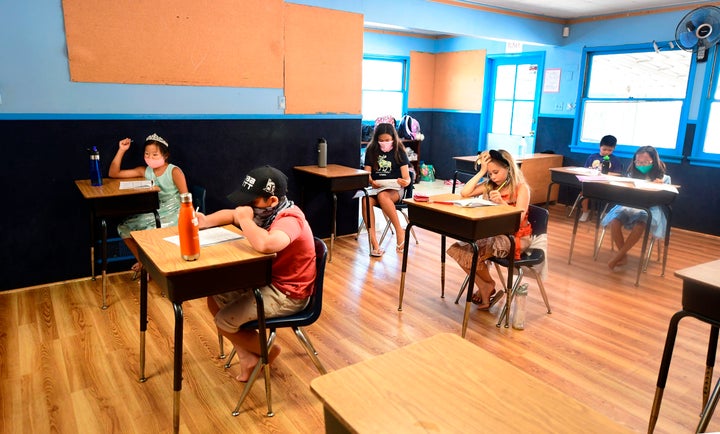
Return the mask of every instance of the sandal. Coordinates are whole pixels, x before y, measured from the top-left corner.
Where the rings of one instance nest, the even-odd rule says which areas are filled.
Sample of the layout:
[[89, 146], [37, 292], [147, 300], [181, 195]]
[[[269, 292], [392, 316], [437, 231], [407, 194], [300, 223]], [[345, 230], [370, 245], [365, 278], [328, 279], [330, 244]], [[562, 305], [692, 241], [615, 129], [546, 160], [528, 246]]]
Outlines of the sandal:
[[403, 253], [404, 249], [404, 242], [401, 243], [396, 245], [396, 251], [400, 253]]
[[[478, 305], [482, 305], [484, 304], [479, 291], [476, 291], [473, 295], [471, 299], [472, 303]], [[493, 297], [496, 295], [496, 290], [494, 289], [490, 292], [489, 298], [492, 304]]]
[[379, 248], [371, 250], [370, 255], [370, 256], [375, 257], [382, 257], [384, 253], [385, 253], [383, 249]]

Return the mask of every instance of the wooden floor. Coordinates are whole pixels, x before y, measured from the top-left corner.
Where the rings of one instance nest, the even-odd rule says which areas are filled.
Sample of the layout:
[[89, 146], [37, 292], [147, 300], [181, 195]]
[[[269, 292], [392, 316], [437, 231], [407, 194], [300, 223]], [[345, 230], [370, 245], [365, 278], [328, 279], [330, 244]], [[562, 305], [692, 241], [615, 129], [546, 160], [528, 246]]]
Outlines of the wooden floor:
[[[151, 285], [147, 347], [147, 383], [138, 383], [138, 283], [131, 281], [129, 272], [109, 276], [109, 309], [100, 310], [101, 281], [82, 280], [0, 293], [0, 433], [170, 433], [172, 425], [172, 386], [173, 308]], [[637, 287], [633, 286], [639, 248], [633, 251], [628, 265], [612, 273], [605, 265], [611, 253], [607, 239], [598, 261], [592, 261], [593, 222], [581, 225], [571, 266], [567, 262], [572, 225], [563, 205], [552, 206], [549, 230], [549, 277], [545, 283], [554, 313], [546, 314], [535, 282], [531, 282], [525, 331], [496, 328], [493, 315], [472, 309], [467, 339], [637, 432], [646, 432], [669, 317], [680, 308], [681, 281], [673, 275], [674, 270], [720, 258], [720, 238], [673, 229], [666, 276], [660, 277], [660, 264], [653, 261]], [[463, 306], [453, 302], [464, 275], [452, 261], [447, 264], [447, 298], [440, 298], [439, 236], [417, 229], [420, 245], [412, 244], [403, 312], [396, 310], [401, 264], [390, 239], [383, 259], [370, 259], [365, 238], [344, 237], [336, 241], [332, 263], [327, 266], [323, 314], [318, 322], [307, 330], [328, 370], [335, 370], [442, 332], [460, 333]], [[322, 433], [323, 429], [322, 405], [308, 386], [318, 374], [290, 331], [280, 331], [278, 341], [284, 351], [273, 366], [272, 378], [275, 418], [265, 417], [264, 385], [258, 381], [238, 418], [230, 415], [242, 388], [216, 358], [218, 345], [212, 321], [202, 300], [185, 303], [184, 381], [181, 402], [181, 432], [201, 433], [234, 432]], [[701, 409], [701, 391], [709, 326], [687, 318], [681, 325], [656, 432], [669, 433], [693, 432]], [[475, 406], [501, 406], [503, 402], [488, 402], [481, 397], [457, 396], [457, 411], [472, 412]], [[720, 414], [710, 423], [710, 431], [720, 430]], [[482, 431], [482, 420], [465, 432]]]

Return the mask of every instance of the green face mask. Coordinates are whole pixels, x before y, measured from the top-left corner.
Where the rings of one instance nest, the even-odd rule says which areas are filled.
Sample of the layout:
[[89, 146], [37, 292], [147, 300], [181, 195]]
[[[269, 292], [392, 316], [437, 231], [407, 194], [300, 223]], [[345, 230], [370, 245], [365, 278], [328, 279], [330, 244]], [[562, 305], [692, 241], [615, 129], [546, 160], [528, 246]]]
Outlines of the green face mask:
[[642, 165], [644, 166], [635, 165], [636, 169], [643, 174], [647, 174], [652, 168], [654, 166], [650, 165]]

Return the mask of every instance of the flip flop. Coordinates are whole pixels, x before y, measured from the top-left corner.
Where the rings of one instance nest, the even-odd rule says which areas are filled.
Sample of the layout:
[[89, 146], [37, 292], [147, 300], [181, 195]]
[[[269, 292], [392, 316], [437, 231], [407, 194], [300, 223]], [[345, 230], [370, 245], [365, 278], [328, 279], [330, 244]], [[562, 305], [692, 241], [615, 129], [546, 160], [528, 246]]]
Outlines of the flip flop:
[[396, 245], [396, 251], [402, 253], [404, 250], [404, 242], [401, 243]]
[[[476, 305], [482, 305], [480, 296], [479, 291], [476, 291], [473, 295], [471, 299], [472, 303]], [[488, 298], [492, 301], [489, 303], [492, 303], [493, 298], [496, 294], [497, 293], [495, 289], [493, 289], [490, 294]], [[481, 309], [485, 309], [483, 306]]]
[[383, 249], [377, 248], [379, 249], [375, 249], [371, 250], [370, 255], [370, 256], [375, 257], [382, 257], [384, 253], [385, 253]]

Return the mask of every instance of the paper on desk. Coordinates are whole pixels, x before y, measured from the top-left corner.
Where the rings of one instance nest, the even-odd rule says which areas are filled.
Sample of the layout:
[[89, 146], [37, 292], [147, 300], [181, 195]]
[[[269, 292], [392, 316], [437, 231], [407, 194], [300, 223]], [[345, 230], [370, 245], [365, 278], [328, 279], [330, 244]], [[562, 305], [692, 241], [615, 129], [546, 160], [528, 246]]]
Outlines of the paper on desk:
[[635, 179], [634, 182], [636, 187], [638, 188], [650, 190], [662, 190], [672, 192], [677, 194], [678, 192], [677, 188], [673, 185], [669, 184], [659, 183], [648, 181]]
[[580, 174], [591, 175], [597, 174], [597, 169], [581, 167], [567, 167], [566, 169], [573, 172]]
[[601, 175], [576, 175], [577, 179], [582, 182], [604, 181], [613, 180], [617, 180], [617, 177], [611, 177], [608, 175], [599, 174]]
[[457, 200], [453, 201], [453, 205], [464, 207], [471, 207], [492, 206], [497, 205], [497, 203], [487, 200], [480, 198], [470, 198], [468, 199]]
[[[244, 238], [242, 235], [236, 233], [220, 227], [204, 229], [199, 231], [200, 245], [201, 247]], [[179, 235], [167, 237], [163, 240], [165, 240], [178, 246], [180, 245], [179, 240]]]
[[119, 188], [121, 190], [129, 189], [144, 188], [151, 188], [154, 184], [152, 180], [137, 180], [135, 181], [121, 181]]

